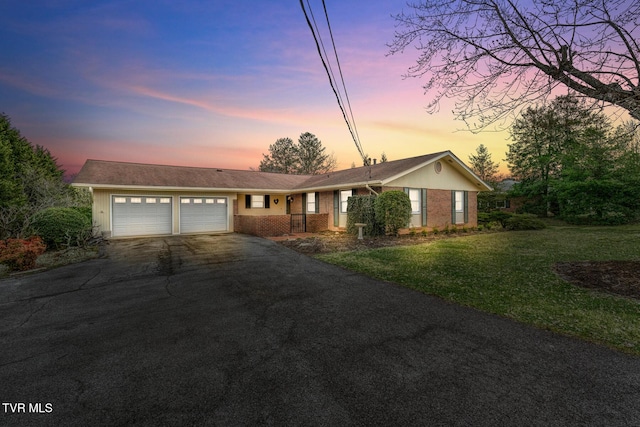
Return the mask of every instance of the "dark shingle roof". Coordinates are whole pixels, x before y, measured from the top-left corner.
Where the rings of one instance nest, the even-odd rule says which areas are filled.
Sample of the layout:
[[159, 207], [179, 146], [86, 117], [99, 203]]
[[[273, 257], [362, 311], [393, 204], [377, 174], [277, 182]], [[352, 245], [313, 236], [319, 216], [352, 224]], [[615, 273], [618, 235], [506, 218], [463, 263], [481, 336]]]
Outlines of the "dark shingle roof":
[[111, 186], [156, 187], [182, 188], [237, 189], [290, 190], [306, 180], [310, 176], [281, 174], [239, 170], [175, 166], [131, 163], [95, 160], [87, 160], [74, 180], [75, 185]]
[[332, 172], [320, 175], [294, 175], [240, 170], [159, 165], [96, 160], [87, 160], [74, 180], [74, 185], [101, 187], [146, 187], [237, 190], [261, 190], [280, 191], [295, 190], [302, 191], [306, 190], [313, 191], [321, 189], [342, 188], [367, 184], [376, 185], [383, 185], [395, 178], [412, 171], [428, 163], [447, 156], [457, 164], [460, 170], [479, 181], [467, 167], [449, 151], [445, 151], [431, 154], [355, 168]]
[[439, 157], [449, 152], [440, 152], [431, 154], [415, 157], [393, 161], [389, 161], [370, 166], [366, 166], [337, 171], [321, 175], [312, 176], [302, 183], [299, 188], [308, 188], [310, 189], [328, 187], [334, 187], [355, 184], [373, 183], [380, 184], [391, 178], [407, 172]]

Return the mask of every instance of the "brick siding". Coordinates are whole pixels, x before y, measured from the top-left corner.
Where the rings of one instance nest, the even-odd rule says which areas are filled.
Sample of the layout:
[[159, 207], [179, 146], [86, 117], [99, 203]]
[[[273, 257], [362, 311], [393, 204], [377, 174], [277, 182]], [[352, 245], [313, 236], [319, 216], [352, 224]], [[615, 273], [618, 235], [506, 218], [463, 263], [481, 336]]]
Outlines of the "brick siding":
[[313, 214], [306, 215], [306, 228], [307, 232], [316, 233], [316, 232], [327, 231], [329, 222], [328, 223], [329, 216], [327, 213]]
[[[291, 233], [291, 215], [270, 215], [258, 216], [234, 215], [234, 231], [240, 233], [248, 234], [262, 237], [279, 236]], [[310, 214], [306, 216], [306, 228], [307, 232], [315, 232], [326, 231], [328, 228], [328, 214]]]

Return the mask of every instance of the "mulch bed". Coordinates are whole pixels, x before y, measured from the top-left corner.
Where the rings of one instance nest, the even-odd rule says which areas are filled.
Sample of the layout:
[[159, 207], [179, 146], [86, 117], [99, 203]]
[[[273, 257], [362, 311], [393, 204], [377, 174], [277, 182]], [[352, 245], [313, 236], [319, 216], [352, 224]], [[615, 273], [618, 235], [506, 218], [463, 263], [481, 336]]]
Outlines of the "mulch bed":
[[559, 276], [571, 283], [578, 286], [626, 297], [640, 300], [640, 261], [587, 261], [583, 262], [573, 262], [557, 263], [553, 268]]
[[[555, 264], [554, 271], [563, 279], [577, 286], [635, 299], [640, 300], [640, 261], [587, 261], [585, 262], [565, 262]], [[388, 236], [358, 240], [354, 236], [343, 233], [325, 233], [311, 237], [299, 238], [286, 238], [277, 240], [278, 243], [304, 254], [311, 255], [344, 251], [351, 251], [393, 246], [419, 244], [441, 239], [463, 236], [468, 234], [445, 235], [445, 234], [423, 236], [419, 234], [415, 235], [403, 235], [395, 237]]]

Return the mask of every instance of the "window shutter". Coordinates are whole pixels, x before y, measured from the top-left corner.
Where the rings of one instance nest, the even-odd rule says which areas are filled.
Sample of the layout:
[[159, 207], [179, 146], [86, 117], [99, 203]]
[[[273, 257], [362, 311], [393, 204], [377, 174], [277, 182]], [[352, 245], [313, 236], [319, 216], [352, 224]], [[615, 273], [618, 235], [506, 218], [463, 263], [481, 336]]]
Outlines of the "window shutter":
[[264, 207], [265, 209], [269, 209], [270, 207], [270, 195], [265, 195], [264, 198]]
[[340, 203], [340, 195], [338, 190], [334, 190], [334, 203], [333, 210], [334, 216], [334, 226], [337, 227], [339, 226]]
[[451, 225], [456, 224], [456, 215], [455, 196], [455, 190], [452, 190], [451, 193]]
[[307, 213], [307, 193], [302, 193], [302, 213], [305, 214]]
[[505, 202], [505, 206], [506, 208], [510, 208], [510, 199], [506, 199]]
[[468, 191], [464, 191], [464, 222], [465, 224], [469, 222], [469, 212], [468, 205], [469, 207], [468, 198]]
[[319, 213], [320, 196], [319, 192], [315, 192], [315, 213]]
[[403, 190], [408, 196], [409, 194], [409, 187], [404, 187]]
[[249, 194], [245, 195], [245, 208], [250, 209], [251, 207], [251, 195], [247, 195]]
[[427, 226], [427, 189], [422, 187], [421, 192], [421, 202], [422, 226]]
[[353, 188], [352, 191], [352, 196], [356, 196], [358, 191], [358, 189], [357, 188]]

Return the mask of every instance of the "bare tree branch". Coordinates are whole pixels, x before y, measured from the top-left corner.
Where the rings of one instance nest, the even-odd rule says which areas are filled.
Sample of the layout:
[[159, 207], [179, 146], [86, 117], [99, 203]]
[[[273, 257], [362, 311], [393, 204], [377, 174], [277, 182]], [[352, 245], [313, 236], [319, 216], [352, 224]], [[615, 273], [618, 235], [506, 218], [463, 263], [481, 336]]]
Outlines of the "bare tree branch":
[[562, 85], [585, 97], [624, 109], [634, 118], [640, 120], [640, 4], [633, 0], [531, 0], [525, 4], [516, 0], [423, 0], [408, 4], [409, 10], [396, 16], [396, 34], [390, 46], [390, 54], [400, 53], [413, 46], [418, 52], [416, 63], [408, 69], [407, 77], [425, 77], [424, 92], [432, 97], [426, 108], [431, 112], [437, 111], [441, 100], [452, 97], [456, 101], [454, 114], [473, 130], [480, 130], [518, 112], [525, 106], [548, 99], [554, 89]]

